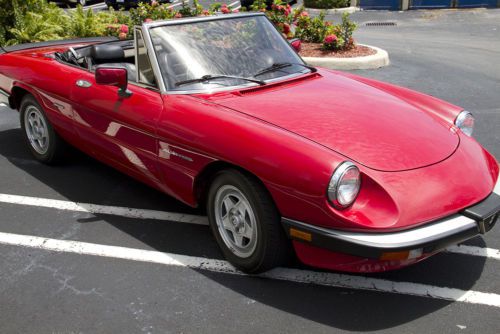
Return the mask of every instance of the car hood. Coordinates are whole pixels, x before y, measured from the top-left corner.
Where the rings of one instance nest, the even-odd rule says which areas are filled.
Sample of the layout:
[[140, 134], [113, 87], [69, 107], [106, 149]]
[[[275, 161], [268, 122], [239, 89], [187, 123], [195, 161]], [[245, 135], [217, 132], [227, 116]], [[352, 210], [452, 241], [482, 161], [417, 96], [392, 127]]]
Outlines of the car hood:
[[383, 171], [398, 171], [414, 169], [437, 163], [449, 157], [459, 145], [459, 138], [451, 125], [404, 100], [385, 91], [368, 85], [334, 72], [320, 70], [320, 75], [280, 84], [246, 90], [236, 94], [215, 97], [215, 102], [232, 109], [255, 117], [315, 142], [337, 152], [358, 163], [373, 169]]

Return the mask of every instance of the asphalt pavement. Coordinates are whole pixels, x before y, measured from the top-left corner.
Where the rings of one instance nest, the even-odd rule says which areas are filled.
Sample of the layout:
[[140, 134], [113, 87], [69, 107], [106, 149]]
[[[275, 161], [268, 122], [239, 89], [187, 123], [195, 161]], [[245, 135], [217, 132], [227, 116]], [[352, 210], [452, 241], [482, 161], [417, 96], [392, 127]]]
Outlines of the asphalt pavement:
[[[362, 275], [345, 275], [298, 266], [273, 271], [262, 277], [249, 277], [236, 272], [224, 262], [202, 214], [78, 152], [72, 152], [63, 166], [51, 167], [34, 162], [22, 140], [17, 111], [0, 108], [0, 333], [321, 333], [344, 332], [424, 333], [500, 333], [500, 287], [498, 273], [500, 266], [500, 227], [496, 226], [484, 239], [476, 238], [465, 243], [466, 247], [454, 248], [406, 269], [382, 274]], [[352, 17], [360, 24], [355, 36], [359, 42], [378, 46], [389, 51], [392, 65], [377, 70], [355, 71], [356, 73], [419, 90], [462, 106], [477, 115], [475, 137], [500, 160], [500, 10], [445, 11], [407, 12], [358, 12]], [[365, 22], [395, 22], [397, 26], [367, 27]]]

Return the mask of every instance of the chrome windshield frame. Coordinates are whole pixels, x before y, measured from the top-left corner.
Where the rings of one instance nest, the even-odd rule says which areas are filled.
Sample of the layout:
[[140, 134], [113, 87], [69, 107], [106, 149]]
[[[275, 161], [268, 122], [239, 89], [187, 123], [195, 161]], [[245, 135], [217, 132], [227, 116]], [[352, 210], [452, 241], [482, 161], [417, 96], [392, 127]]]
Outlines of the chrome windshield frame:
[[[148, 22], [143, 23], [140, 28], [147, 48], [154, 74], [158, 80], [158, 85], [162, 94], [170, 95], [203, 94], [207, 94], [225, 91], [241, 89], [257, 86], [257, 84], [251, 83], [206, 89], [194, 90], [168, 90], [160, 68], [150, 32], [151, 29], [163, 26], [178, 25], [202, 22], [206, 22], [220, 20], [226, 20], [249, 17], [256, 17], [261, 16], [268, 20], [269, 20], [265, 14], [260, 12], [256, 12], [254, 13], [247, 13], [229, 14], [198, 17], [182, 18], [178, 19]], [[309, 73], [301, 71], [265, 81], [270, 83], [289, 79]], [[292, 52], [295, 52], [292, 46], [287, 41], [287, 44]], [[305, 65], [305, 63], [298, 53], [297, 55]], [[281, 37], [286, 40], [282, 35]]]

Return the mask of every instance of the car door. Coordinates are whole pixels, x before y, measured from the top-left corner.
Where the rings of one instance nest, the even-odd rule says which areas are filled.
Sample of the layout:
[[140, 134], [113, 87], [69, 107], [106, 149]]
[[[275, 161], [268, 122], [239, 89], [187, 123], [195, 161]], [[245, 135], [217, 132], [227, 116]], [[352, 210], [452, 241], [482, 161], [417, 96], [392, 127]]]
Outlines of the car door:
[[131, 94], [126, 97], [118, 95], [118, 87], [100, 85], [96, 84], [94, 73], [82, 70], [76, 81], [72, 83], [72, 98], [75, 128], [87, 151], [98, 158], [146, 182], [159, 187], [161, 183], [157, 167], [158, 149], [158, 141], [156, 135], [157, 122], [163, 110], [163, 103], [160, 90], [156, 88], [154, 82], [145, 83], [141, 82], [129, 82], [128, 89]]

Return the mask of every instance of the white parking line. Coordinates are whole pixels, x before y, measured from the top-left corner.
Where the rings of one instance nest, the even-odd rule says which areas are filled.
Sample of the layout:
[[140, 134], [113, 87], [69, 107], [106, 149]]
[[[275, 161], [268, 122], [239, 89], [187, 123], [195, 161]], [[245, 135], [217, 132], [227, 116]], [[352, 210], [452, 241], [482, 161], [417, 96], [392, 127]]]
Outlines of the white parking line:
[[[368, 277], [285, 268], [278, 268], [257, 276], [271, 279], [328, 286], [408, 295], [491, 306], [500, 308], [500, 295], [496, 294], [427, 285], [423, 284], [406, 282], [398, 282]], [[229, 274], [244, 275], [227, 262], [222, 260], [211, 259], [123, 247], [104, 245], [75, 241], [52, 239], [34, 236], [6, 233], [0, 232], [0, 244], [33, 248], [51, 251], [88, 255], [160, 264], [172, 266], [185, 267]]]
[[[208, 225], [208, 220], [206, 216], [201, 216], [153, 210], [123, 207], [92, 204], [42, 198], [7, 194], [0, 193], [0, 203], [5, 203], [57, 209], [58, 210], [84, 212], [95, 214], [104, 214], [141, 219], [151, 219], [201, 225]], [[445, 252], [452, 253], [490, 258], [491, 259], [500, 260], [500, 250], [491, 248], [461, 245], [448, 247]]]
[[112, 206], [108, 206], [84, 203], [66, 201], [34, 197], [5, 194], [0, 194], [0, 202], [13, 204], [24, 205], [48, 208], [53, 208], [58, 210], [84, 212], [95, 214], [104, 214], [113, 215], [131, 218], [161, 220], [202, 225], [208, 225], [207, 217], [193, 215], [176, 213], [161, 211]]
[[229, 5], [227, 6], [232, 7], [236, 4], [240, 3], [240, 1], [238, 0], [239, 1], [234, 1], [234, 2], [229, 4]]
[[462, 254], [468, 255], [479, 256], [500, 260], [500, 250], [496, 249], [488, 248], [484, 248], [472, 246], [465, 245], [462, 245], [458, 246], [453, 246], [446, 248], [446, 252]]

